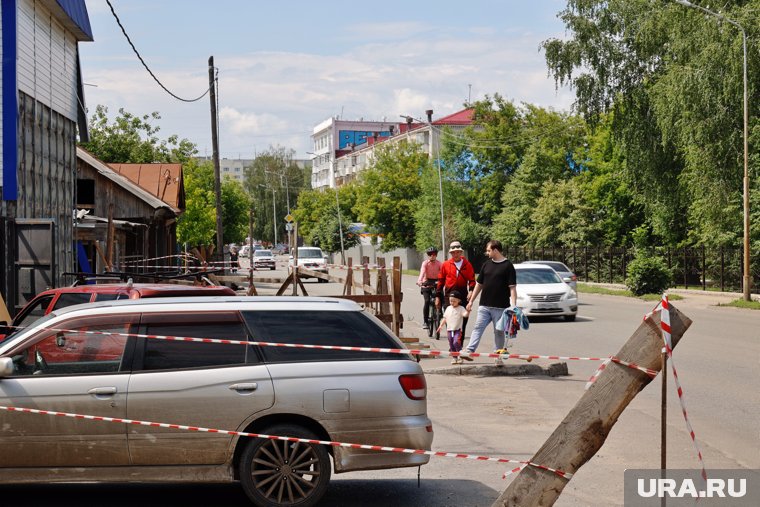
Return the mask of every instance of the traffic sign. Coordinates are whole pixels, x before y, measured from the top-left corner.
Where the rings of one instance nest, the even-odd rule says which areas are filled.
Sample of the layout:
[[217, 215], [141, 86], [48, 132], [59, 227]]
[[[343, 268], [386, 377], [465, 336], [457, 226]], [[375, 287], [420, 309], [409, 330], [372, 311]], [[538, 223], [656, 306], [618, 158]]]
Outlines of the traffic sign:
[[289, 223], [293, 221], [294, 218], [290, 213], [286, 215], [285, 220], [285, 221]]

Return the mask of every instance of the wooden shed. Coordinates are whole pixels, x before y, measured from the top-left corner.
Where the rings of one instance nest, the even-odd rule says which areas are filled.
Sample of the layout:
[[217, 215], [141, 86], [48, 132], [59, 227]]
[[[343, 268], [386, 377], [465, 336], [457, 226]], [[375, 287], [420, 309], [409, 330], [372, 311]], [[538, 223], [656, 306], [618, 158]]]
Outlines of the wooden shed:
[[[184, 188], [178, 188], [176, 197], [172, 198], [175, 204], [167, 203], [80, 147], [77, 147], [77, 234], [79, 266], [80, 271], [101, 272], [110, 267], [123, 268], [133, 262], [145, 259], [162, 258], [176, 253], [176, 229], [177, 217], [183, 211], [177, 204], [184, 204]], [[162, 265], [170, 264], [168, 260], [156, 261]], [[177, 182], [181, 181], [181, 166], [177, 165], [180, 176]]]

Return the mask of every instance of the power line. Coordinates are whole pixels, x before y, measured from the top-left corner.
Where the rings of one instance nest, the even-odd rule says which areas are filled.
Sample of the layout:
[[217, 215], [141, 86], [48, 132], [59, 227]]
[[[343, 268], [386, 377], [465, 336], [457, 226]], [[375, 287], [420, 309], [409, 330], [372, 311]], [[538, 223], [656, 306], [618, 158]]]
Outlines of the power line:
[[194, 99], [186, 99], [178, 96], [172, 92], [165, 86], [160, 81], [154, 74], [143, 59], [142, 57], [131, 40], [114, 9], [113, 5], [111, 4], [110, 0], [106, 0], [107, 3], [117, 23], [132, 49], [146, 70], [157, 84], [165, 91], [174, 98], [180, 101], [191, 103], [199, 100], [209, 93], [210, 87], [201, 95]]

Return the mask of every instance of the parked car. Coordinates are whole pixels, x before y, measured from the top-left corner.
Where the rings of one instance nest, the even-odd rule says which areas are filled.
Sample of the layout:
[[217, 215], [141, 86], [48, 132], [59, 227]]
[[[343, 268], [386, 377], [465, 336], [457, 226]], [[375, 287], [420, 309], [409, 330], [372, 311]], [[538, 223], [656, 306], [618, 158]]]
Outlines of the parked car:
[[[311, 270], [327, 274], [328, 273], [327, 262], [327, 258], [319, 247], [298, 247], [297, 251], [299, 267], [304, 267]], [[290, 255], [289, 264], [292, 268], [294, 264], [294, 256]], [[319, 279], [320, 282], [327, 282], [327, 280]]]
[[253, 269], [260, 269], [267, 268], [275, 271], [276, 267], [275, 258], [270, 250], [261, 249], [263, 250], [256, 250], [253, 255]]
[[[399, 354], [192, 342], [149, 338], [154, 335], [322, 345], [340, 345], [377, 348], [403, 348], [403, 344], [381, 322], [350, 301], [330, 298], [300, 297], [200, 297], [94, 303], [53, 311], [40, 322], [0, 343], [0, 405], [293, 437], [404, 448], [431, 449], [434, 433], [426, 408], [426, 380], [420, 365], [408, 356]], [[0, 410], [0, 483], [109, 481], [114, 482], [239, 482], [253, 503], [260, 506], [314, 506], [327, 490], [331, 473], [419, 466], [430, 461], [427, 455], [360, 449], [137, 425]]]
[[570, 285], [573, 290], [577, 291], [577, 277], [567, 265], [561, 262], [555, 261], [530, 260], [522, 262], [525, 264], [541, 264], [546, 265], [555, 270], [562, 280]]
[[239, 256], [241, 257], [245, 257], [245, 258], [249, 257], [250, 249], [251, 251], [251, 246], [246, 244], [241, 247], [239, 252]]
[[555, 270], [550, 267], [542, 264], [523, 264], [515, 264], [517, 283], [517, 305], [529, 316], [563, 316], [566, 321], [574, 321], [577, 315], [578, 307], [577, 293], [567, 283], [563, 282]]
[[141, 283], [123, 283], [119, 284], [90, 284], [70, 286], [51, 289], [39, 293], [22, 308], [12, 321], [10, 329], [4, 325], [0, 325], [0, 341], [17, 329], [27, 327], [37, 320], [53, 311], [70, 306], [91, 302], [112, 300], [169, 297], [206, 295], [207, 296], [229, 296], [237, 294], [231, 288], [223, 286], [199, 286], [172, 284]]

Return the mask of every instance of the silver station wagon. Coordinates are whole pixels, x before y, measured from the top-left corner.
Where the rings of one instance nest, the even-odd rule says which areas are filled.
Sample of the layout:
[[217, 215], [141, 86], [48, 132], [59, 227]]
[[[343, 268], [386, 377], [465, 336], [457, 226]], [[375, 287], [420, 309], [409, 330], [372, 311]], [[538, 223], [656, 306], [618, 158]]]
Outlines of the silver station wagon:
[[[162, 340], [154, 335], [300, 344], [393, 348], [404, 346], [381, 322], [350, 301], [327, 298], [293, 297], [197, 297], [154, 300], [117, 301], [75, 306], [54, 312], [0, 344], [0, 406], [43, 410], [321, 440], [429, 450], [434, 436], [426, 405], [426, 380], [418, 363], [408, 356], [399, 354]], [[311, 506], [326, 493], [331, 473], [416, 466], [429, 462], [429, 456], [201, 432], [0, 410], [0, 483], [103, 481], [116, 482], [216, 482], [239, 481], [253, 503], [262, 506]]]

